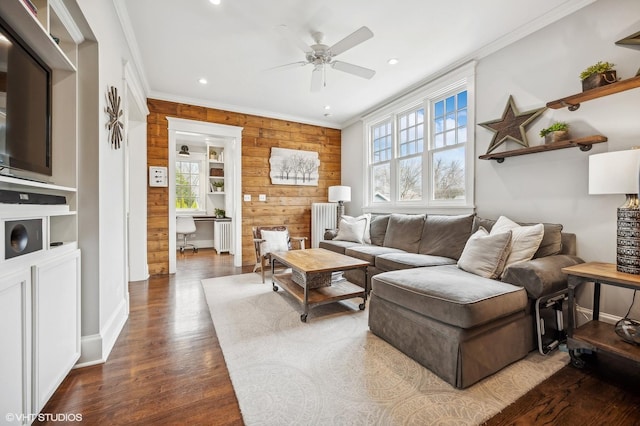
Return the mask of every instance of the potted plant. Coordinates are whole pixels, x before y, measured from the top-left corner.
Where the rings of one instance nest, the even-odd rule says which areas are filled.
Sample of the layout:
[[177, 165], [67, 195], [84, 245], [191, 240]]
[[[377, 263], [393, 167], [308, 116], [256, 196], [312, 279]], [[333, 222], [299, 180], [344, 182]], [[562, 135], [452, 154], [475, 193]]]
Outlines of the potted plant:
[[224, 218], [226, 214], [225, 210], [216, 208], [214, 212], [217, 219], [218, 218]]
[[569, 127], [568, 123], [564, 122], [555, 122], [550, 126], [540, 131], [540, 136], [545, 138], [545, 143], [553, 143], [562, 141], [570, 139], [568, 133]]
[[582, 85], [583, 91], [589, 90], [598, 87], [613, 83], [617, 81], [616, 71], [613, 69], [614, 63], [598, 61], [597, 63], [588, 67], [580, 73], [580, 78], [582, 81]]
[[212, 184], [215, 189], [216, 192], [221, 192], [223, 191], [224, 183], [223, 181], [214, 181]]

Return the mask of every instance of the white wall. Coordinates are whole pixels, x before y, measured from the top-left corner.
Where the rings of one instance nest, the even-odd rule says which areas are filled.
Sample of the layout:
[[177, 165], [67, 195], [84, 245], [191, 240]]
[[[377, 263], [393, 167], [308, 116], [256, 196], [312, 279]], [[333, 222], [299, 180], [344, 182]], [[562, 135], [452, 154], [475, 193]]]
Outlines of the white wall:
[[[602, 261], [615, 263], [616, 207], [624, 201], [624, 196], [588, 196], [588, 156], [595, 153], [627, 149], [640, 143], [640, 88], [622, 93], [584, 103], [578, 111], [548, 110], [531, 126], [527, 136], [531, 145], [540, 143], [539, 130], [556, 120], [568, 121], [572, 126], [572, 135], [579, 136], [601, 134], [609, 137], [609, 142], [594, 146], [590, 152], [582, 152], [576, 148], [510, 158], [503, 163], [476, 159], [475, 168], [477, 214], [491, 219], [503, 214], [519, 221], [542, 221], [563, 224], [565, 231], [577, 233], [578, 255], [587, 261]], [[640, 66], [640, 51], [616, 46], [614, 42], [640, 30], [640, 3], [636, 0], [599, 0], [591, 5], [529, 36], [478, 61], [476, 80], [476, 122], [483, 122], [499, 118], [503, 112], [509, 96], [513, 95], [516, 106], [520, 112], [542, 107], [549, 101], [581, 92], [578, 75], [584, 68], [600, 60], [615, 63], [619, 78], [631, 78]], [[357, 123], [343, 130], [343, 183], [356, 187], [363, 174], [353, 163], [345, 164], [346, 158], [362, 158], [362, 124]], [[602, 312], [623, 316], [631, 303], [631, 291], [603, 287]], [[486, 153], [493, 134], [476, 125], [476, 155]], [[590, 296], [583, 294], [579, 301], [583, 305], [591, 307]], [[631, 315], [640, 317], [640, 302]], [[510, 142], [507, 149], [518, 148]]]
[[[80, 363], [84, 364], [105, 361], [128, 315], [125, 204], [125, 172], [124, 149], [115, 149], [110, 143], [105, 126], [106, 91], [111, 86], [115, 86], [121, 96], [124, 92], [124, 63], [132, 61], [113, 3], [109, 1], [76, 0], [79, 11], [86, 21], [88, 36], [97, 43], [97, 69], [92, 68], [80, 69], [80, 75], [85, 81], [85, 91], [81, 95], [84, 108], [90, 108], [93, 112], [83, 113], [92, 120], [81, 120], [81, 136], [80, 145], [85, 145], [79, 160], [82, 164], [79, 178], [80, 218], [80, 240], [83, 251], [82, 299], [83, 341], [83, 351]], [[136, 140], [146, 144], [146, 127], [142, 127]]]
[[345, 204], [345, 214], [358, 216], [362, 211], [361, 207], [365, 200], [363, 176], [365, 172], [366, 159], [363, 150], [364, 127], [362, 122], [358, 121], [347, 128], [342, 130], [341, 157], [341, 185], [351, 186], [351, 202]]

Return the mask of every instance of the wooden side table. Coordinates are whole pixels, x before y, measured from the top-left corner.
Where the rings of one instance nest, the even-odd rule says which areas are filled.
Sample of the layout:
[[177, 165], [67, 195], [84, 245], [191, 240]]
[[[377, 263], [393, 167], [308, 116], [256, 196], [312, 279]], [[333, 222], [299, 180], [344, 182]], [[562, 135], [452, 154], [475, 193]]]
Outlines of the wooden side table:
[[[568, 275], [568, 295], [569, 313], [567, 334], [568, 334], [567, 344], [571, 358], [572, 365], [579, 368], [584, 367], [584, 362], [578, 355], [577, 350], [584, 349], [596, 352], [602, 351], [614, 354], [640, 363], [640, 346], [627, 343], [615, 333], [615, 326], [599, 321], [600, 296], [601, 284], [638, 290], [640, 290], [640, 275], [617, 272], [615, 264], [595, 262], [590, 262], [567, 267], [561, 270]], [[586, 282], [594, 282], [593, 320], [576, 329], [575, 312], [575, 289]]]

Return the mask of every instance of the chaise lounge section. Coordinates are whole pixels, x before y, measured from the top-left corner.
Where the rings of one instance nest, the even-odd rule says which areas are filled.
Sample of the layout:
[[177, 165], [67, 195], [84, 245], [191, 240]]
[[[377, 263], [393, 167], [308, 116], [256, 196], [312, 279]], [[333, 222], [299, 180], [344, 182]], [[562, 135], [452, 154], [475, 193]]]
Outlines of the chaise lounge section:
[[[462, 256], [476, 240], [475, 236], [490, 232], [497, 221], [482, 219], [474, 215], [455, 216], [433, 215], [376, 215], [370, 222], [370, 243], [326, 239], [319, 246], [371, 262], [367, 274], [349, 274], [349, 279], [370, 289], [369, 326], [371, 331], [429, 369], [456, 388], [465, 388], [522, 358], [537, 347], [534, 305], [537, 299], [567, 289], [566, 277], [561, 271], [562, 267], [583, 262], [575, 254], [575, 235], [562, 232], [562, 226], [554, 224], [537, 225], [544, 230], [532, 259], [511, 264], [503, 271], [491, 271], [493, 275], [474, 270]], [[508, 257], [507, 243], [511, 251], [511, 234], [497, 233], [490, 238], [505, 246], [502, 257]], [[479, 254], [483, 256], [491, 251], [480, 246]]]

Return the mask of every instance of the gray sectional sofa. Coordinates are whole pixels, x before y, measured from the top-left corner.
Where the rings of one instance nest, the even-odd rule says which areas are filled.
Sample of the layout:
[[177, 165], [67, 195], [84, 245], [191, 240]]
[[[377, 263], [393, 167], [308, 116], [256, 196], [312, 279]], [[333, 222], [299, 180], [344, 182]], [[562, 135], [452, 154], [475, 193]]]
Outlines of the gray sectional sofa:
[[534, 307], [536, 300], [567, 288], [566, 276], [560, 271], [564, 267], [584, 262], [576, 254], [575, 234], [563, 233], [561, 224], [545, 224], [542, 239], [532, 259], [515, 263], [489, 277], [467, 266], [472, 244], [477, 235], [490, 232], [496, 222], [471, 215], [454, 216], [436, 215], [393, 214], [389, 215], [373, 215], [369, 223], [370, 242], [339, 240], [341, 233], [328, 231], [319, 247], [369, 261], [367, 272], [351, 271], [346, 274], [349, 280], [370, 290], [369, 326], [371, 331], [426, 367], [457, 388], [465, 388], [522, 358], [537, 346]]

